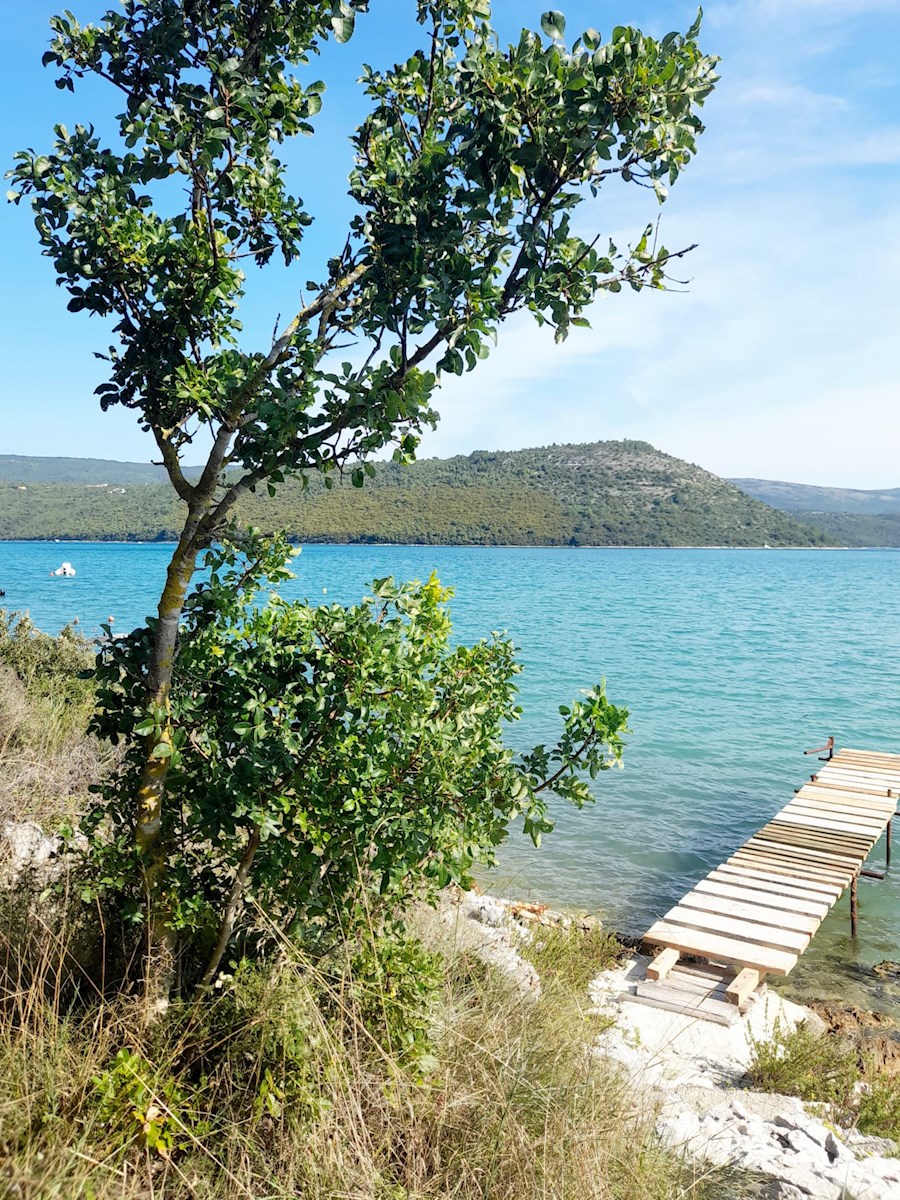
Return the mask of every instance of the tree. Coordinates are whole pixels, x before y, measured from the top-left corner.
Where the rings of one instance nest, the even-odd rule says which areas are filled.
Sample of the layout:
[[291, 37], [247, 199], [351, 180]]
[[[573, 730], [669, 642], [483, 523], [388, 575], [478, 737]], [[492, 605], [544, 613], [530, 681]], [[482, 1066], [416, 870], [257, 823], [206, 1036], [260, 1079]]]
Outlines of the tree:
[[[161, 971], [172, 952], [171, 924], [164, 899], [168, 856], [163, 805], [174, 736], [169, 711], [179, 625], [199, 554], [225, 533], [234, 502], [262, 485], [272, 491], [288, 475], [350, 467], [357, 487], [374, 471], [370, 457], [392, 444], [398, 460], [412, 459], [420, 432], [438, 419], [431, 402], [441, 373], [463, 374], [484, 358], [503, 318], [526, 308], [564, 338], [599, 290], [664, 286], [671, 254], [656, 244], [649, 227], [626, 254], [575, 233], [572, 213], [613, 177], [655, 190], [660, 199], [691, 158], [702, 126], [696, 111], [713, 89], [715, 61], [697, 48], [698, 24], [658, 40], [619, 26], [606, 44], [590, 29], [567, 49], [561, 13], [545, 13], [542, 36], [525, 30], [516, 44], [502, 49], [491, 28], [488, 0], [417, 0], [426, 47], [387, 71], [363, 71], [371, 112], [354, 134], [355, 162], [349, 185], [358, 210], [323, 279], [308, 284], [309, 297], [263, 350], [244, 349], [237, 312], [246, 284], [242, 260], [264, 266], [276, 253], [296, 264], [311, 217], [290, 189], [276, 148], [284, 139], [312, 131], [326, 85], [311, 74], [310, 60], [327, 37], [346, 43], [368, 0], [127, 0], [95, 25], [81, 25], [69, 12], [52, 20], [54, 36], [43, 62], [57, 69], [57, 86], [71, 90], [84, 75], [105, 80], [122, 97], [117, 146], [108, 148], [91, 126], [58, 127], [51, 154], [19, 153], [11, 197], [30, 199], [41, 244], [70, 295], [69, 308], [115, 319], [109, 379], [98, 388], [102, 406], [130, 407], [153, 437], [185, 515], [146, 649], [142, 754], [133, 819]], [[213, 445], [199, 479], [185, 477], [182, 457], [203, 430]], [[335, 357], [349, 343], [348, 361]]]

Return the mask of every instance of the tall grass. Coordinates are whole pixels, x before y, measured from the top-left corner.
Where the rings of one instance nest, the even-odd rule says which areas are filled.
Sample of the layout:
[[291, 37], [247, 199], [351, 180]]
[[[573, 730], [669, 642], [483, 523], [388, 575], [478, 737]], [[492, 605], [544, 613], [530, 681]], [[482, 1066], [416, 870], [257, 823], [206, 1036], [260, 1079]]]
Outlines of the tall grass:
[[451, 934], [431, 934], [432, 951], [439, 946], [441, 982], [430, 1009], [432, 1056], [411, 1069], [372, 1014], [373, 984], [320, 971], [287, 947], [276, 964], [243, 967], [203, 1004], [177, 1005], [150, 1031], [129, 1001], [74, 1000], [66, 985], [66, 942], [36, 935], [29, 942], [14, 917], [6, 916], [0, 959], [5, 964], [0, 1013], [0, 1196], [28, 1198], [222, 1198], [227, 1197], [386, 1200], [694, 1200], [741, 1193], [662, 1148], [653, 1133], [654, 1111], [637, 1102], [626, 1081], [592, 1052], [579, 997], [553, 983], [536, 1003], [453, 943]]

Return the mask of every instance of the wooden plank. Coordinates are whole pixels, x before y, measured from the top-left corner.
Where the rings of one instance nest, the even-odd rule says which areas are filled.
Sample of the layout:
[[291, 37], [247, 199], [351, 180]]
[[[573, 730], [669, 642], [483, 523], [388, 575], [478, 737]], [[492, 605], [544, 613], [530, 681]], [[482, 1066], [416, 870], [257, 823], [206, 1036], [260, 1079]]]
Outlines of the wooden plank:
[[678, 950], [666, 948], [659, 953], [647, 967], [647, 977], [654, 980], [663, 980], [677, 963], [680, 956]]
[[819, 829], [826, 832], [849, 835], [862, 841], [868, 852], [884, 831], [886, 823], [857, 824], [854, 820], [846, 821], [801, 805], [787, 807], [779, 814], [777, 820], [785, 824], [795, 825], [800, 828]]
[[897, 764], [881, 761], [854, 759], [847, 757], [837, 757], [822, 765], [820, 769], [829, 770], [843, 770], [854, 773], [872, 775], [881, 778], [900, 778], [900, 769]]
[[856, 872], [850, 869], [843, 873], [823, 872], [808, 865], [801, 871], [793, 859], [785, 859], [753, 848], [739, 851], [733, 856], [733, 860], [737, 865], [758, 866], [766, 870], [782, 870], [789, 882], [802, 886], [805, 880], [811, 879], [835, 884], [842, 891]]
[[751, 944], [740, 939], [706, 933], [679, 926], [661, 920], [654, 923], [644, 939], [652, 943], [665, 945], [682, 952], [756, 968], [761, 971], [777, 975], [787, 975], [796, 963], [798, 955], [790, 952]]
[[875, 766], [894, 771], [900, 772], [900, 759], [896, 756], [881, 752], [855, 751], [849, 749], [845, 751], [840, 751], [828, 761], [839, 764], [848, 762]]
[[721, 935], [740, 939], [750, 944], [802, 953], [808, 945], [811, 937], [809, 933], [779, 928], [684, 906], [679, 903], [664, 915], [665, 923], [698, 930], [715, 935]]
[[721, 897], [709, 892], [695, 890], [686, 894], [679, 902], [679, 906], [717, 913], [726, 916], [743, 919], [763, 925], [768, 925], [813, 935], [821, 923], [821, 918], [798, 913], [784, 907], [767, 906], [760, 902], [749, 902]]
[[835, 903], [839, 893], [825, 897], [796, 887], [780, 887], [765, 880], [757, 883], [748, 875], [716, 872], [695, 885], [694, 891], [708, 892], [712, 894], [748, 903], [757, 903], [769, 907], [780, 907], [786, 910], [810, 916], [823, 917]]
[[833, 827], [864, 836], [879, 836], [886, 826], [889, 817], [875, 812], [868, 813], [845, 806], [839, 801], [831, 801], [814, 798], [799, 798], [788, 804], [778, 815], [778, 819], [787, 819], [788, 815], [805, 817], [825, 828]]
[[862, 750], [853, 748], [841, 748], [833, 758], [840, 761], [846, 756], [868, 760], [884, 761], [888, 765], [895, 765], [900, 770], [900, 754], [891, 752]]
[[839, 871], [856, 868], [862, 856], [834, 850], [817, 849], [807, 845], [791, 844], [789, 850], [785, 843], [778, 840], [777, 831], [772, 830], [771, 834], [761, 832], [751, 837], [744, 845], [745, 849], [757, 846], [764, 850], [775, 850], [805, 864], [815, 865]]
[[785, 834], [794, 840], [805, 839], [810, 848], [829, 850], [832, 847], [836, 852], [850, 855], [867, 854], [874, 840], [874, 835], [849, 833], [840, 829], [831, 829], [813, 819], [799, 817], [794, 820], [784, 818], [784, 810], [759, 830], [757, 836], [761, 835], [766, 831]]
[[[678, 989], [666, 987], [657, 983], [637, 984], [635, 993], [624, 993], [619, 999], [656, 1008], [682, 1015], [688, 1014], [692, 1017], [709, 1021], [726, 1026], [734, 1025], [741, 1020], [741, 1010], [736, 1006], [723, 999], [699, 996], [694, 998]], [[752, 997], [748, 1003], [753, 1003]]]
[[850, 766], [855, 769], [873, 770], [890, 774], [900, 774], [900, 764], [896, 761], [870, 754], [860, 755], [839, 753], [823, 764], [825, 768]]
[[840, 831], [818, 828], [815, 824], [801, 823], [789, 820], [782, 820], [780, 813], [779, 817], [762, 827], [754, 836], [798, 846], [834, 857], [838, 856], [856, 861], [866, 857], [874, 843], [875, 838], [866, 836], [858, 838]]
[[793, 857], [781, 855], [754, 847], [741, 847], [726, 862], [739, 866], [757, 867], [764, 871], [779, 872], [786, 876], [787, 883], [803, 887], [812, 882], [824, 883], [834, 886], [838, 892], [842, 891], [849, 876], [856, 872], [851, 870], [838, 872], [814, 866], [808, 863], [799, 864]]
[[899, 771], [870, 767], [858, 767], [842, 764], [830, 763], [818, 769], [814, 774], [826, 777], [833, 776], [846, 779], [853, 779], [865, 785], [870, 780], [872, 784], [888, 787], [897, 786], [900, 775]]
[[774, 890], [771, 885], [777, 885], [778, 890], [800, 895], [802, 893], [816, 900], [826, 901], [830, 905], [836, 900], [842, 890], [840, 886], [824, 882], [808, 880], [793, 886], [781, 872], [772, 872], [756, 867], [740, 867], [727, 862], [718, 867], [707, 877], [711, 879], [721, 874], [745, 876], [749, 886]]
[[772, 820], [783, 820], [786, 814], [794, 814], [805, 819], [811, 829], [819, 829], [826, 832], [835, 832], [846, 835], [849, 840], [868, 841], [883, 827], [884, 819], [880, 813], [862, 813], [857, 810], [846, 809], [837, 804], [830, 804], [819, 799], [803, 797], [790, 802]]
[[886, 789], [877, 790], [873, 788], [853, 788], [844, 784], [819, 780], [815, 781], [811, 780], [801, 786], [796, 795], [811, 792], [825, 796], [837, 794], [861, 807], [877, 806], [879, 811], [884, 808], [896, 807], [897, 799], [888, 794]]
[[725, 989], [726, 998], [737, 1006], [741, 1006], [762, 981], [762, 974], [757, 970], [749, 968], [744, 968]]
[[833, 849], [834, 853], [855, 857], [867, 854], [875, 838], [876, 831], [852, 832], [836, 828], [830, 828], [825, 824], [827, 818], [803, 818], [797, 813], [798, 819], [785, 819], [783, 810], [761, 829], [770, 829], [783, 832], [794, 837], [804, 837], [809, 839], [810, 848]]
[[758, 841], [751, 840], [743, 846], [738, 848], [733, 856], [753, 856], [773, 859], [776, 864], [795, 873], [800, 883], [808, 878], [819, 879], [828, 882], [836, 882], [847, 873], [855, 870], [856, 866], [823, 862], [795, 853], [785, 845], [774, 842]]
[[828, 767], [816, 772], [814, 778], [829, 781], [851, 784], [855, 783], [867, 787], [883, 788], [887, 791], [900, 788], [900, 776], [894, 775], [887, 775], [870, 771], [856, 771], [842, 767]]
[[783, 866], [788, 866], [800, 876], [810, 875], [813, 879], [837, 882], [858, 869], [859, 862], [846, 863], [836, 859], [830, 859], [814, 852], [804, 850], [802, 846], [786, 846], [784, 842], [774, 841], [764, 838], [753, 838], [735, 852], [733, 857], [768, 858]]
[[895, 813], [897, 808], [896, 801], [889, 797], [864, 796], [841, 789], [809, 784], [794, 795], [794, 800], [808, 803], [812, 802], [838, 805], [847, 811], [855, 813], [862, 817], [885, 818]]

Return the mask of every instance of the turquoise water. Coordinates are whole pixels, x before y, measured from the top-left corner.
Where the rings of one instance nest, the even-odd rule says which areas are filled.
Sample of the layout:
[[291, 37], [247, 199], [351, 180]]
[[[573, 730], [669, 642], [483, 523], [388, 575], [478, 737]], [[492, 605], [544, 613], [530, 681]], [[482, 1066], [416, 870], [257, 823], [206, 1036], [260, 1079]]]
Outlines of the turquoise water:
[[[310, 546], [304, 549], [286, 595], [354, 602], [373, 577], [424, 578], [433, 570], [457, 591], [452, 610], [457, 636], [468, 640], [505, 628], [521, 648], [524, 719], [512, 735], [522, 745], [554, 737], [557, 707], [605, 675], [610, 698], [630, 708], [632, 728], [624, 771], [605, 773], [596, 783], [597, 806], [580, 813], [562, 809], [556, 830], [538, 853], [516, 837], [505, 851], [497, 888], [601, 912], [617, 929], [639, 932], [783, 805], [812, 767], [801, 752], [834, 734], [838, 744], [900, 752], [900, 552], [482, 548]], [[85, 633], [113, 614], [117, 629], [131, 628], [151, 611], [171, 548], [159, 545], [0, 543], [0, 583], [8, 609], [28, 609], [36, 625], [52, 632], [76, 615]], [[884, 882], [862, 881], [860, 938], [851, 942], [846, 897], [839, 903], [790, 978], [795, 989], [892, 1004], [868, 971], [869, 964], [897, 956], [900, 939], [900, 846], [895, 874]], [[48, 578], [63, 558], [77, 567], [75, 579]]]

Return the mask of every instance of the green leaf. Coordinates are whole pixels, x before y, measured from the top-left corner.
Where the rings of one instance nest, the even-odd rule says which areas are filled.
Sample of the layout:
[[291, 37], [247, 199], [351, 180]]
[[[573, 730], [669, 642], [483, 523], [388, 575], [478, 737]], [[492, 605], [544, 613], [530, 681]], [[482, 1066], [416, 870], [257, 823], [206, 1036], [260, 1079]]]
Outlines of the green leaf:
[[541, 17], [541, 28], [545, 35], [555, 40], [561, 40], [564, 35], [566, 23], [563, 13], [558, 10], [548, 10], [543, 13]]
[[355, 15], [351, 12], [337, 13], [331, 17], [331, 26], [335, 35], [336, 40], [340, 43], [345, 43], [349, 41], [353, 34], [355, 25]]

